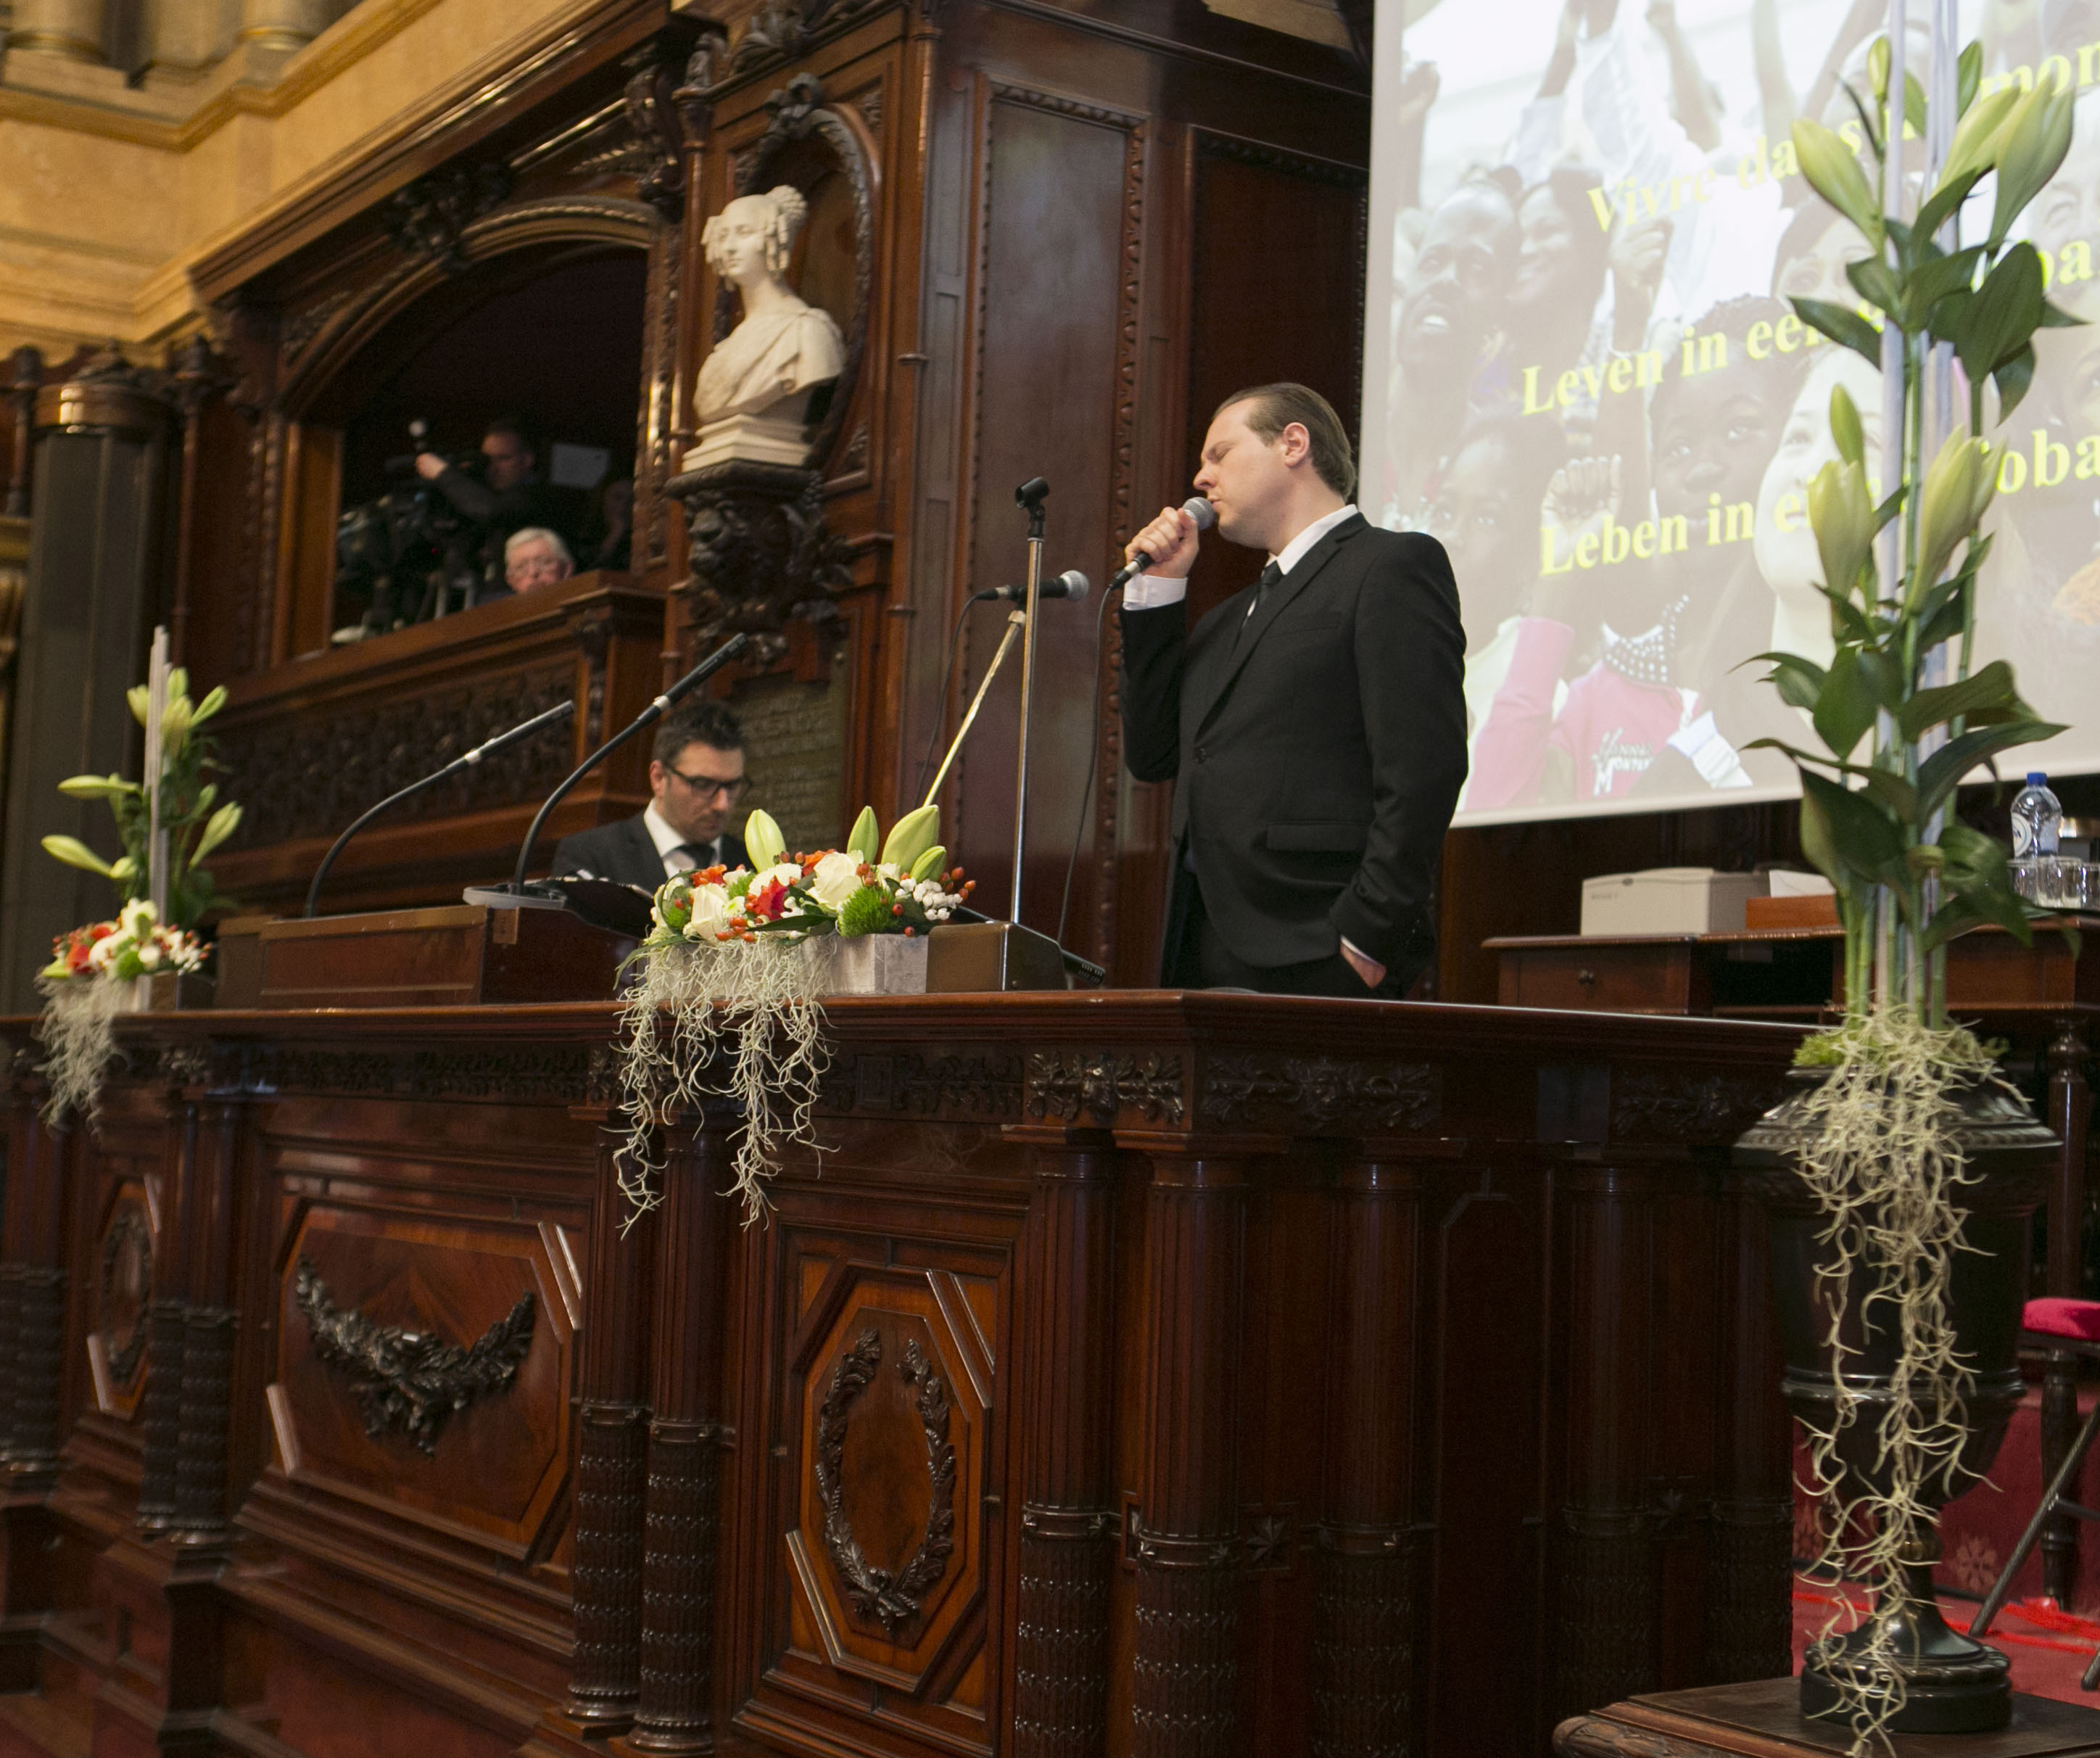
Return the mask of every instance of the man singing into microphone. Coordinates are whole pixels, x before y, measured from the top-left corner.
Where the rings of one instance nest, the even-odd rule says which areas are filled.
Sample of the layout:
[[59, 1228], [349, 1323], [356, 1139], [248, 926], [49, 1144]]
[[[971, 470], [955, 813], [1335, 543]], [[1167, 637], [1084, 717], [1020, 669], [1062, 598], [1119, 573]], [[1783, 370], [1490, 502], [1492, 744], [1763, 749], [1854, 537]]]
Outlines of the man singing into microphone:
[[1466, 774], [1462, 634], [1457, 591], [1445, 551], [1432, 537], [1372, 528], [1349, 501], [1355, 469], [1348, 437], [1332, 406], [1306, 386], [1282, 382], [1240, 392], [1220, 404], [1207, 435], [1194, 485], [1209, 501], [1223, 537], [1270, 555], [1259, 584], [1229, 598], [1188, 630], [1182, 598], [1199, 543], [1197, 520], [1171, 507], [1138, 534], [1126, 555], [1146, 570], [1127, 585], [1123, 610], [1124, 754], [1140, 780], [1180, 780], [1174, 802], [1175, 879], [1162, 961], [1164, 984], [1335, 996], [1401, 996], [1435, 952], [1427, 906], [1442, 841]]

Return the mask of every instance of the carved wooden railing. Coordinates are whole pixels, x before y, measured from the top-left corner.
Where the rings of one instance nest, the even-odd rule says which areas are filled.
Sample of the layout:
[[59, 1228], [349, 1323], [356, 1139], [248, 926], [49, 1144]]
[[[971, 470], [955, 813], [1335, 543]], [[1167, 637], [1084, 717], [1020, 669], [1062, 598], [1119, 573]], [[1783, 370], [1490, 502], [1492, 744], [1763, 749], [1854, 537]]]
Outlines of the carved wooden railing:
[[[577, 705], [571, 722], [517, 744], [379, 821], [353, 843], [330, 875], [324, 911], [457, 901], [461, 886], [505, 877], [532, 813], [582, 755], [641, 710], [660, 687], [664, 597], [620, 574], [591, 574], [236, 679], [214, 731], [224, 767], [220, 791], [245, 806], [240, 830], [211, 865], [219, 886], [247, 908], [287, 913], [298, 904], [315, 865], [335, 836], [363, 810], [491, 736], [566, 700]], [[544, 833], [535, 869], [542, 871], [559, 836], [638, 811], [647, 797], [647, 742], [637, 740], [567, 797]]]

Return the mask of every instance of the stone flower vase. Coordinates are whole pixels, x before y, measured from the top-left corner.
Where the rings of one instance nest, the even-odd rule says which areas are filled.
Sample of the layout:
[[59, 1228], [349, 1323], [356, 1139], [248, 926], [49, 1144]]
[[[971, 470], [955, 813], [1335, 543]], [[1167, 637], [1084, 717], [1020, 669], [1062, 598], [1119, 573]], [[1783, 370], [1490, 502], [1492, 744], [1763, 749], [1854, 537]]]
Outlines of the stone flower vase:
[[[1935, 1510], [1964, 1491], [1993, 1461], [2023, 1389], [2016, 1354], [2028, 1271], [2031, 1215], [2042, 1195], [2058, 1144], [2019, 1096], [1993, 1084], [1965, 1087], [1957, 1134], [1973, 1182], [1961, 1188], [1968, 1249], [1955, 1254], [1949, 1297], [1959, 1347], [1974, 1376], [1965, 1400], [1968, 1431], [1952, 1494], [1935, 1482]], [[1828, 1429], [1837, 1389], [1825, 1341], [1834, 1285], [1821, 1274], [1823, 1218], [1796, 1168], [1816, 1128], [1806, 1110], [1825, 1071], [1806, 1069], [1790, 1076], [1796, 1089], [1738, 1140], [1732, 1159], [1749, 1177], [1769, 1215], [1774, 1287], [1785, 1364], [1782, 1388], [1791, 1411], [1807, 1425]], [[1803, 1662], [1800, 1694], [1804, 1716], [1833, 1719], [1844, 1712], [1830, 1674], [1870, 1640], [1874, 1625], [1890, 1627], [1906, 1676], [1906, 1704], [1889, 1726], [1892, 1733], [1975, 1733], [2005, 1728], [2011, 1714], [2008, 1664], [2001, 1652], [1949, 1629], [1937, 1606], [1931, 1572], [1939, 1554], [1936, 1534], [1927, 1534], [1906, 1567], [1907, 1590], [1899, 1599], [1885, 1593], [1869, 1620]], [[1851, 1274], [1842, 1335], [1850, 1349], [1846, 1376], [1864, 1402], [1839, 1442], [1840, 1494], [1847, 1497], [1882, 1482], [1877, 1437], [1899, 1342], [1885, 1304], [1870, 1315], [1862, 1310], [1875, 1273], [1864, 1265]]]
[[877, 934], [852, 936], [827, 934], [814, 937], [803, 943], [804, 956], [810, 962], [816, 992], [827, 996], [925, 994], [929, 939], [927, 936]]

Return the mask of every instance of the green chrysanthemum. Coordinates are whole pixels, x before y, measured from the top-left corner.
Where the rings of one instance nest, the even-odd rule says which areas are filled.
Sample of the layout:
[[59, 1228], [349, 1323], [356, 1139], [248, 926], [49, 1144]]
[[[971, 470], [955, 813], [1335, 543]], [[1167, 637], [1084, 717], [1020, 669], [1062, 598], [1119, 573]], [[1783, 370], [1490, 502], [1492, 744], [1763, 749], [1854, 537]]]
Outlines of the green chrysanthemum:
[[864, 886], [849, 897], [840, 910], [837, 920], [837, 932], [846, 936], [864, 935], [887, 930], [894, 921], [886, 894], [878, 887]]

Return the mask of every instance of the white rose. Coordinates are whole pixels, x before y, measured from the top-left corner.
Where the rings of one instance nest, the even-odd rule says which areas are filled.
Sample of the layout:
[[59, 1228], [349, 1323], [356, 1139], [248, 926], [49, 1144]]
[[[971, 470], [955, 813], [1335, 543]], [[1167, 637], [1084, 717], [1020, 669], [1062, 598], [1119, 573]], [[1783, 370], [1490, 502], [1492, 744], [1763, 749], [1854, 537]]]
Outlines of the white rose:
[[89, 963], [91, 969], [105, 971], [113, 961], [123, 943], [121, 936], [111, 935], [93, 943], [89, 952]]
[[849, 852], [834, 851], [824, 855], [817, 864], [812, 877], [812, 890], [817, 900], [832, 910], [841, 907], [862, 885], [858, 869], [862, 864], [858, 857]]
[[156, 967], [161, 962], [162, 951], [157, 941], [148, 940], [139, 947], [137, 955], [141, 965], [148, 970]]
[[803, 877], [803, 870], [799, 863], [789, 862], [771, 866], [759, 872], [751, 883], [753, 890], [767, 884], [778, 884], [783, 887], [792, 886]]
[[691, 916], [683, 931], [687, 938], [699, 941], [712, 941], [724, 925], [730, 912], [730, 903], [725, 886], [716, 884], [694, 886], [691, 892]]

